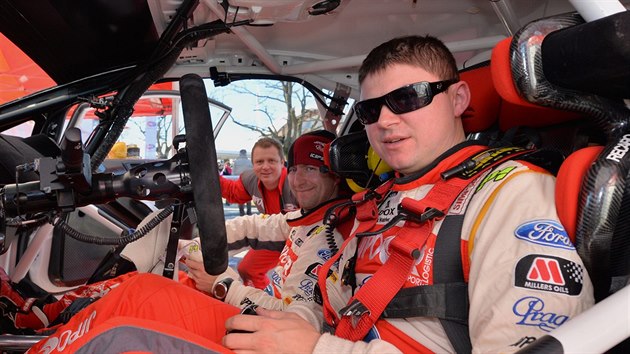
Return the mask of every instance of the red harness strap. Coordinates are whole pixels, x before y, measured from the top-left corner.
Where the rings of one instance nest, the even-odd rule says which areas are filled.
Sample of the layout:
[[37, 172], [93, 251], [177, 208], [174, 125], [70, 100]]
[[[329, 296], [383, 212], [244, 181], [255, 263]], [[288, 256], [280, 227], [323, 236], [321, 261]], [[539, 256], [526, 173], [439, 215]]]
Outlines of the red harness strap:
[[345, 249], [349, 243], [353, 240], [357, 233], [361, 233], [370, 229], [375, 225], [378, 217], [378, 207], [377, 203], [382, 200], [385, 192], [389, 191], [393, 183], [393, 178], [374, 190], [367, 190], [353, 195], [352, 199], [355, 203], [356, 207], [356, 219], [362, 222], [356, 230], [348, 237], [344, 241], [339, 251], [330, 258], [322, 267], [318, 273], [325, 276], [318, 276], [318, 284], [321, 291], [324, 315], [327, 323], [333, 326], [336, 324], [336, 311], [331, 307], [326, 289], [326, 279], [332, 265], [337, 262], [342, 253], [341, 250]]
[[[377, 200], [373, 199], [369, 202], [357, 205], [357, 218], [361, 223], [350, 237], [346, 240], [337, 254], [325, 263], [319, 273], [318, 284], [322, 293], [324, 316], [326, 321], [324, 325], [335, 328], [335, 336], [355, 341], [363, 339], [376, 322], [388, 304], [403, 286], [411, 271], [416, 259], [422, 255], [420, 251], [433, 230], [434, 222], [445, 215], [452, 204], [465, 187], [474, 181], [472, 177], [505, 161], [530, 151], [517, 148], [504, 148], [483, 151], [469, 159], [470, 167], [463, 164], [442, 173], [444, 179], [437, 182], [422, 200], [406, 198], [401, 201], [402, 211], [416, 216], [407, 219], [397, 236], [393, 238], [390, 244], [390, 257], [355, 294], [349, 301], [349, 305], [340, 310], [341, 319], [331, 306], [326, 289], [326, 279], [332, 264], [336, 263], [347, 246], [357, 235], [373, 229], [378, 217]], [[391, 187], [391, 183], [387, 183], [377, 189], [380, 197]], [[376, 234], [383, 231], [382, 229], [369, 234]]]
[[[374, 325], [389, 302], [403, 286], [413, 267], [416, 259], [420, 257], [421, 250], [433, 229], [434, 222], [445, 215], [452, 203], [462, 190], [469, 184], [470, 180], [452, 178], [446, 181], [438, 181], [421, 201], [408, 198], [403, 199], [401, 203], [402, 209], [416, 215], [420, 215], [420, 218], [408, 219], [390, 245], [390, 256], [380, 269], [357, 292], [350, 300], [349, 305], [340, 311], [341, 315], [340, 320], [328, 301], [328, 295], [326, 291], [322, 291], [322, 296], [324, 300], [324, 315], [329, 325], [336, 326], [335, 335], [354, 341], [361, 340]], [[357, 234], [371, 229], [376, 223], [376, 218], [362, 223], [354, 234], [343, 243], [342, 250]], [[338, 260], [342, 252], [339, 252], [323, 266], [321, 274], [328, 274], [331, 265]], [[320, 288], [325, 290], [325, 278], [321, 277], [320, 282]]]
[[[435, 220], [442, 218], [461, 191], [471, 182], [457, 177], [446, 181], [440, 181], [434, 185], [425, 197], [418, 201], [407, 197], [401, 201], [402, 208], [427, 220], [407, 220], [398, 235], [390, 243], [390, 256], [380, 269], [361, 287], [350, 301], [350, 305], [341, 310], [341, 318], [336, 328], [335, 334], [340, 337], [355, 341], [361, 340], [373, 326], [391, 300], [402, 287], [411, 272], [415, 262], [421, 255], [421, 249], [432, 232]], [[442, 213], [435, 213], [436, 209]]]

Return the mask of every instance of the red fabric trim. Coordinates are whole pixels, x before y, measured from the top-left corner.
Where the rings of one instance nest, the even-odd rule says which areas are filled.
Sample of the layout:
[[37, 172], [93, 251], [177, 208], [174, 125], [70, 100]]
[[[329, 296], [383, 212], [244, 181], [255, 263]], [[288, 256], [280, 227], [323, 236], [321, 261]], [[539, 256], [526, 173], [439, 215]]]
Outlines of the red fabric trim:
[[428, 354], [433, 352], [412, 338], [408, 336], [405, 332], [400, 330], [387, 321], [385, 320], [379, 320], [376, 324], [380, 338], [396, 346], [401, 351], [404, 353], [409, 353]]
[[545, 107], [534, 104], [524, 99], [518, 92], [514, 84], [511, 68], [511, 64], [509, 48], [511, 43], [512, 38], [510, 37], [499, 42], [493, 49], [491, 59], [491, 71], [492, 81], [497, 92], [504, 101], [501, 106], [499, 114], [499, 127], [503, 132], [513, 127], [520, 126], [539, 127], [548, 126], [580, 118], [582, 116], [574, 112], [563, 111]]
[[578, 150], [567, 157], [559, 169], [557, 177], [555, 195], [557, 213], [561, 222], [569, 236], [571, 240], [575, 243], [575, 236], [577, 224], [577, 213], [579, 201], [579, 196], [583, 179], [591, 165], [604, 148], [601, 146], [593, 146]]
[[501, 105], [501, 99], [494, 87], [491, 77], [491, 70], [489, 65], [475, 69], [466, 71], [460, 73], [460, 79], [467, 82], [470, 88], [471, 94], [469, 107], [465, 110], [461, 117], [464, 129], [467, 133], [483, 131], [491, 127], [499, 118], [499, 109]]

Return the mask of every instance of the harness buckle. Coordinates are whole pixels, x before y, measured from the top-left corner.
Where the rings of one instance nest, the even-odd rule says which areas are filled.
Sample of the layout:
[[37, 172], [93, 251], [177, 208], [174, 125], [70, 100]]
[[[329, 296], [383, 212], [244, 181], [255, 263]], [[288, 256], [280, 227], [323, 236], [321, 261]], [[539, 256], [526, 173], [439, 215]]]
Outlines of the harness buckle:
[[363, 315], [370, 315], [370, 310], [363, 304], [358, 300], [354, 299], [349, 305], [341, 309], [340, 313], [342, 317], [350, 317], [351, 324], [353, 328], [355, 328]]
[[420, 216], [420, 222], [423, 222], [434, 219], [438, 219], [444, 216], [445, 214], [441, 210], [431, 207], [424, 211]]
[[334, 335], [336, 330], [334, 323], [332, 324], [330, 324], [326, 321], [324, 321], [322, 327], [322, 333], [328, 333]]

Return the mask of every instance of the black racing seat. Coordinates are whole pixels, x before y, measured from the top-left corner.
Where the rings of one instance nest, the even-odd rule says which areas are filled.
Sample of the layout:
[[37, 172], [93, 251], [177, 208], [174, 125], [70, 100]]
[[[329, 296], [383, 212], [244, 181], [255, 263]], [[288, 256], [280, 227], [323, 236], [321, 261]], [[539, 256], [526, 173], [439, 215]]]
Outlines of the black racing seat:
[[[16, 167], [24, 164], [31, 163], [36, 159], [46, 156], [55, 156], [59, 154], [59, 149], [55, 142], [46, 136], [42, 135], [37, 135], [27, 138], [22, 138], [4, 134], [0, 134], [0, 151], [3, 151], [0, 155], [0, 185], [4, 185], [16, 182]], [[19, 174], [18, 182], [22, 183], [40, 179], [34, 171], [30, 170]]]

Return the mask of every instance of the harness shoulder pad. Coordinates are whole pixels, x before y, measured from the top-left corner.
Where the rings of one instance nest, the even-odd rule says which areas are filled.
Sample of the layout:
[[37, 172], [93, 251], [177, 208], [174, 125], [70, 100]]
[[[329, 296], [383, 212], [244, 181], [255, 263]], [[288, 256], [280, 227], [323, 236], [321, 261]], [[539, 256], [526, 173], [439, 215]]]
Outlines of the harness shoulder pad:
[[525, 149], [520, 147], [504, 147], [500, 148], [493, 148], [482, 151], [473, 156], [470, 157], [461, 163], [450, 169], [441, 173], [442, 178], [447, 179], [454, 177], [458, 177], [464, 179], [469, 179], [474, 177], [483, 171], [499, 164], [503, 162], [531, 152], [532, 150]]
[[554, 149], [538, 149], [525, 154], [517, 159], [522, 160], [543, 168], [555, 176], [566, 157], [559, 151]]

